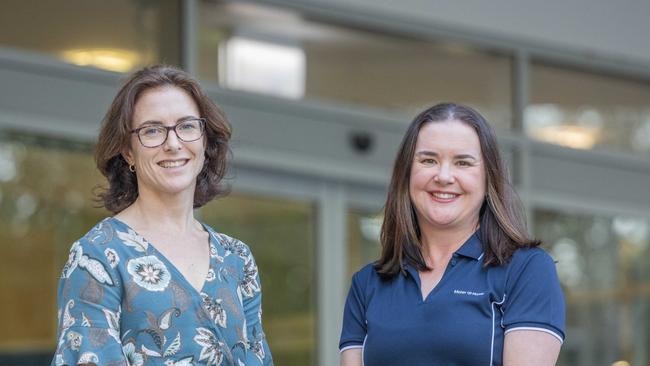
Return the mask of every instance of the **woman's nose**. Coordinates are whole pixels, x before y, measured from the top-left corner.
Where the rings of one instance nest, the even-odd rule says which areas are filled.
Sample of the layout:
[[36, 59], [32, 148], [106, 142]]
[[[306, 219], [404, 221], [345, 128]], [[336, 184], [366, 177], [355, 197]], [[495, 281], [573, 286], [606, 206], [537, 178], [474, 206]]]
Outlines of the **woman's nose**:
[[168, 133], [167, 138], [164, 144], [165, 150], [181, 149], [182, 144], [176, 133], [177, 132], [173, 129], [172, 129], [168, 131]]
[[434, 181], [435, 181], [440, 184], [448, 184], [453, 183], [453, 173], [449, 164], [445, 163], [442, 163], [438, 171], [434, 177]]

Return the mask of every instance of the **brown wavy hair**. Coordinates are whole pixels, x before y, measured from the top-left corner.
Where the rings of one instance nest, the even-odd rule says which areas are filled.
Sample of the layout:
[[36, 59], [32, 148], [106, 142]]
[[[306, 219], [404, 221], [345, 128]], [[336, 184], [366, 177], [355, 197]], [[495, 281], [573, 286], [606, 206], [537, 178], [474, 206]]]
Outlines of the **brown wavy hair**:
[[228, 190], [220, 184], [225, 174], [230, 153], [228, 144], [231, 136], [231, 127], [224, 113], [204, 92], [197, 81], [189, 74], [172, 66], [156, 65], [137, 70], [127, 78], [115, 97], [102, 121], [95, 152], [96, 166], [108, 181], [108, 188], [98, 187], [95, 193], [99, 204], [115, 214], [125, 209], [138, 198], [137, 176], [129, 170], [129, 165], [122, 155], [126, 147], [130, 146], [132, 123], [135, 106], [141, 94], [145, 91], [154, 88], [169, 86], [180, 88], [189, 94], [197, 105], [201, 117], [206, 119], [205, 127], [206, 143], [204, 165], [197, 178], [193, 205], [196, 209]]
[[380, 259], [373, 264], [380, 277], [390, 278], [403, 271], [403, 265], [408, 264], [422, 271], [430, 270], [422, 255], [421, 248], [420, 231], [415, 210], [409, 195], [410, 176], [416, 144], [420, 129], [426, 124], [453, 120], [457, 120], [471, 127], [478, 135], [486, 177], [486, 198], [480, 209], [480, 238], [484, 246], [484, 266], [501, 265], [507, 263], [518, 248], [539, 246], [541, 241], [530, 238], [526, 226], [525, 216], [519, 198], [509, 182], [507, 170], [501, 158], [494, 132], [483, 116], [470, 107], [452, 103], [441, 103], [424, 110], [410, 124], [399, 148], [395, 162], [384, 211], [384, 217], [380, 239], [382, 247]]

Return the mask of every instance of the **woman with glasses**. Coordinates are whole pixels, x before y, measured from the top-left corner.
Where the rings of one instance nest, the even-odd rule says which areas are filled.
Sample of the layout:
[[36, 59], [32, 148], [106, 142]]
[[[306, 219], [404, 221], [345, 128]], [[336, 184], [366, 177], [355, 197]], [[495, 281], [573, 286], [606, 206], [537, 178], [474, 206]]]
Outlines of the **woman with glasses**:
[[250, 250], [244, 243], [216, 231], [194, 218], [194, 209], [202, 206], [223, 192], [220, 182], [226, 170], [230, 127], [225, 115], [206, 95], [196, 81], [187, 73], [169, 66], [155, 66], [140, 70], [130, 76], [118, 93], [103, 120], [95, 155], [98, 168], [108, 181], [108, 188], [98, 195], [100, 203], [115, 216], [104, 219], [73, 245], [61, 277], [58, 294], [59, 302], [58, 343], [52, 365], [99, 365], [270, 365], [272, 361], [261, 323], [261, 288], [257, 268]]

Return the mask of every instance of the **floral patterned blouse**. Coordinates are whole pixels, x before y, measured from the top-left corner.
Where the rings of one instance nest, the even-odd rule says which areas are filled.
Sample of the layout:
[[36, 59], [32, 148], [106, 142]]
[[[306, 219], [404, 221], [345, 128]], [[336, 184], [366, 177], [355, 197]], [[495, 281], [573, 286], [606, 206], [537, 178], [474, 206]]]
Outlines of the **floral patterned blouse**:
[[210, 268], [201, 291], [197, 291], [174, 266], [152, 245], [127, 225], [115, 218], [106, 218], [94, 227], [83, 237], [73, 244], [59, 284], [58, 343], [52, 366], [85, 364], [130, 366], [151, 365], [179, 366], [200, 365], [273, 365], [272, 359], [261, 324], [261, 288], [256, 264], [248, 247], [242, 242], [205, 227], [209, 234]]

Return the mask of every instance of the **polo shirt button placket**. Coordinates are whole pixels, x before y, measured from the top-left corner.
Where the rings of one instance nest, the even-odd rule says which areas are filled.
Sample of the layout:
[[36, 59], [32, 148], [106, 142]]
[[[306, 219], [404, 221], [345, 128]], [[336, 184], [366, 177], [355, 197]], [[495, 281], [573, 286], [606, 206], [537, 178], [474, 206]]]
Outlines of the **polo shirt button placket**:
[[455, 252], [452, 256], [452, 258], [450, 262], [451, 266], [455, 266], [457, 263], [458, 262], [457, 255]]

